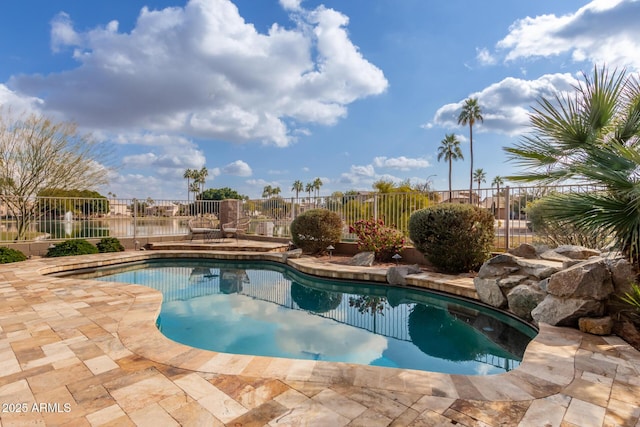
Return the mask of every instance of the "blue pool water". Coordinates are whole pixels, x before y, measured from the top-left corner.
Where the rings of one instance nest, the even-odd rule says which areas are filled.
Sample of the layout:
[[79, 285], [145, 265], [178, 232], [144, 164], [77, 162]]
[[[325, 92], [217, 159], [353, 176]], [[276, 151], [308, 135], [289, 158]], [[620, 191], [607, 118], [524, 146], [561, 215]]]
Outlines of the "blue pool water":
[[531, 327], [503, 314], [472, 303], [423, 291], [362, 283], [331, 281], [305, 275], [280, 264], [207, 260], [157, 260], [110, 270], [101, 270], [91, 275], [98, 280], [140, 284], [160, 290], [164, 298], [157, 324], [164, 335], [173, 340], [194, 347], [228, 353], [333, 361], [471, 375], [483, 375], [505, 372], [519, 365], [527, 345], [536, 333]]

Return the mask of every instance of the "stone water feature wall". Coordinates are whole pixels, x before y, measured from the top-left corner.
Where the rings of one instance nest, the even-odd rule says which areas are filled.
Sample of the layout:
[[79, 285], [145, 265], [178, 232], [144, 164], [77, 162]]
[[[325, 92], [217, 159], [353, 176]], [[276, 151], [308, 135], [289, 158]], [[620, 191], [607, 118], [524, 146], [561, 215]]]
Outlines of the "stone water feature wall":
[[506, 253], [494, 257], [484, 263], [474, 281], [475, 288], [481, 301], [498, 308], [506, 309], [519, 317], [538, 323], [542, 322], [552, 325], [579, 327], [582, 331], [603, 335], [610, 334], [613, 323], [612, 318], [606, 315], [610, 300], [631, 290], [630, 286], [635, 277], [632, 266], [621, 255], [613, 253], [604, 253], [583, 247], [566, 245], [553, 249], [525, 244]]

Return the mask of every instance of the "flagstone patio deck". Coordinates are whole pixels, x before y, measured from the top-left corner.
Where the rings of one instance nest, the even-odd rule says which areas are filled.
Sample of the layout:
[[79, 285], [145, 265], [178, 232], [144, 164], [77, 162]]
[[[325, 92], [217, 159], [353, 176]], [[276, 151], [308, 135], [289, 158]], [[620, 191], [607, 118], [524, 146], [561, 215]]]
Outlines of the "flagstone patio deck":
[[[640, 354], [619, 338], [584, 335], [577, 330], [541, 325], [539, 335], [530, 343], [521, 366], [509, 373], [491, 376], [465, 376], [334, 363], [224, 354], [191, 348], [166, 339], [154, 325], [162, 300], [159, 292], [145, 287], [45, 275], [73, 268], [84, 268], [165, 256], [190, 256], [282, 260], [282, 254], [261, 252], [143, 251], [48, 259], [44, 258], [0, 266], [0, 426], [28, 425], [197, 426], [421, 426], [444, 425], [473, 426], [640, 426]], [[332, 276], [375, 279], [384, 274], [383, 269], [341, 266], [307, 258], [288, 260], [303, 271]], [[448, 290], [459, 295], [474, 295], [470, 280], [426, 274], [411, 284]]]

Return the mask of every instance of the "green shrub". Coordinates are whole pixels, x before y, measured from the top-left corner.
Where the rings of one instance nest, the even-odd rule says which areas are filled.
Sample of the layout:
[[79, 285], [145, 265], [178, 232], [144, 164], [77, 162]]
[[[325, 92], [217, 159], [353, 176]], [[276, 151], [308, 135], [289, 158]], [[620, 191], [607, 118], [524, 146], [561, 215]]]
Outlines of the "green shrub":
[[324, 209], [312, 209], [301, 214], [293, 220], [290, 227], [293, 243], [305, 253], [316, 254], [323, 253], [329, 245], [335, 245], [341, 240], [342, 232], [342, 221], [340, 217], [337, 213]]
[[114, 237], [104, 237], [96, 244], [97, 248], [100, 253], [117, 252], [124, 251], [125, 249], [124, 247], [118, 239]]
[[556, 247], [562, 245], [578, 245], [596, 249], [605, 247], [612, 241], [607, 233], [595, 233], [592, 231], [581, 230], [573, 221], [561, 220], [555, 219], [549, 215], [549, 198], [543, 198], [528, 202], [525, 209], [529, 228], [533, 231], [536, 242], [545, 244]]
[[488, 210], [466, 204], [441, 204], [414, 212], [409, 219], [409, 235], [415, 246], [433, 266], [447, 273], [459, 273], [478, 269], [489, 257], [494, 237], [494, 217]]
[[357, 221], [349, 228], [349, 232], [357, 235], [358, 239], [357, 245], [359, 250], [364, 251], [371, 251], [375, 253], [375, 259], [379, 261], [390, 261], [394, 255], [401, 251], [405, 243], [404, 237], [402, 233], [394, 228], [385, 226], [383, 220], [361, 220]]
[[73, 239], [58, 243], [47, 251], [46, 257], [57, 257], [79, 255], [98, 253], [98, 248], [86, 240], [82, 239]]
[[0, 247], [0, 264], [2, 264], [23, 261], [27, 259], [25, 254], [18, 250], [6, 247]]

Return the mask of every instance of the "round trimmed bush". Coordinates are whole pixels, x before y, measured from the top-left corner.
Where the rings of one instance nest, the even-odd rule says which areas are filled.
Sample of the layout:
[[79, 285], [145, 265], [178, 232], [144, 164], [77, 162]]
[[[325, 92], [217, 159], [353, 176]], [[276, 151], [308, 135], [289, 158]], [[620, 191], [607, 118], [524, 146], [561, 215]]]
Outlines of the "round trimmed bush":
[[414, 212], [409, 219], [409, 235], [415, 246], [433, 266], [447, 273], [458, 273], [476, 270], [489, 258], [494, 239], [494, 217], [488, 210], [466, 204], [445, 204], [433, 206]]
[[14, 262], [25, 261], [27, 258], [25, 254], [18, 250], [12, 248], [4, 247], [0, 247], [0, 264], [10, 263]]
[[293, 243], [305, 253], [316, 254], [324, 253], [329, 245], [335, 245], [341, 240], [342, 234], [342, 221], [340, 217], [337, 213], [324, 209], [312, 209], [301, 214], [293, 220], [290, 227]]
[[117, 252], [124, 251], [125, 249], [124, 247], [118, 239], [114, 237], [104, 237], [96, 244], [97, 248], [100, 253]]
[[84, 239], [73, 239], [61, 242], [50, 248], [47, 252], [46, 257], [58, 257], [78, 255], [93, 254], [98, 253], [98, 248], [86, 240]]

